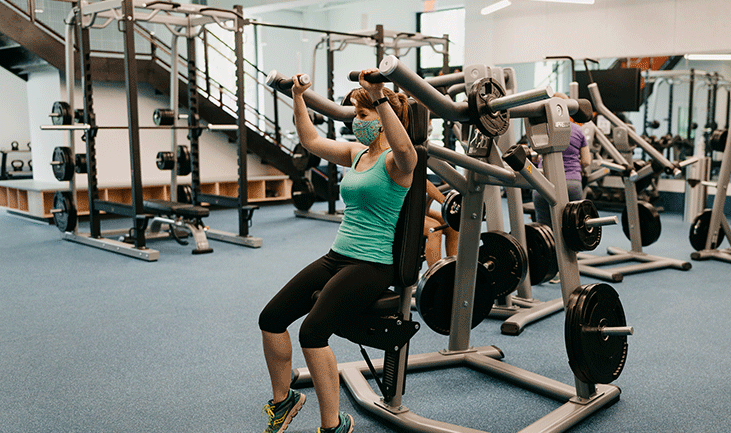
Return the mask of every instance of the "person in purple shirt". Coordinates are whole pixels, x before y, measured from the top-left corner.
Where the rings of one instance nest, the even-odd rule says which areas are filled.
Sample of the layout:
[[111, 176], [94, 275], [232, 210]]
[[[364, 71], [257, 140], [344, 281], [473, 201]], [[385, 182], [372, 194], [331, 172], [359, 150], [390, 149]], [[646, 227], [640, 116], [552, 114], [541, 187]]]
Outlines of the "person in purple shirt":
[[[570, 145], [562, 152], [567, 184], [569, 201], [577, 201], [583, 199], [583, 189], [581, 180], [583, 168], [589, 166], [592, 159], [590, 149], [581, 128], [571, 120], [571, 128]], [[551, 226], [551, 218], [549, 204], [538, 192], [534, 190], [532, 196], [535, 209], [536, 222]], [[555, 93], [553, 97], [559, 97], [564, 99], [568, 99], [567, 95], [560, 93]]]

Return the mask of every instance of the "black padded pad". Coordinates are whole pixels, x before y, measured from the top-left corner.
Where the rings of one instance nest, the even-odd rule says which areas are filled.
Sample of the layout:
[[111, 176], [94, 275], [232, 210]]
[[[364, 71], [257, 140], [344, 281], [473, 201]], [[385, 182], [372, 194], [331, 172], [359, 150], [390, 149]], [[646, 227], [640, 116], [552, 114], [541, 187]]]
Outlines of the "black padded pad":
[[427, 153], [424, 146], [415, 146], [418, 158], [418, 162], [413, 174], [412, 184], [403, 204], [396, 228], [393, 246], [393, 253], [395, 272], [395, 285], [401, 287], [407, 287], [416, 283], [422, 262], [421, 256], [424, 239], [423, 232], [425, 218], [426, 198], [426, 167]]
[[[382, 317], [394, 315], [398, 313], [400, 308], [400, 295], [392, 290], [385, 290], [378, 299], [365, 310], [362, 314], [372, 316], [377, 316]], [[313, 304], [318, 298], [320, 294], [319, 290], [313, 293], [312, 298]]]
[[143, 200], [143, 207], [145, 212], [158, 215], [174, 215], [186, 218], [196, 219], [206, 217], [210, 214], [207, 208], [190, 204], [181, 203], [158, 199]]

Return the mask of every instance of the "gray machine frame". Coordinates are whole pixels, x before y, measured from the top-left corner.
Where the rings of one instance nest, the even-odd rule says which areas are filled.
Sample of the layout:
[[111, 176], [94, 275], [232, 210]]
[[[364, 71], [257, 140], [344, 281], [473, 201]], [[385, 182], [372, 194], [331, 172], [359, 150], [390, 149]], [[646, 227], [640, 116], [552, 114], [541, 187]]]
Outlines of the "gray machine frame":
[[[443, 161], [429, 164], [433, 171], [435, 166], [448, 182], [463, 194], [451, 324], [448, 348], [439, 352], [408, 356], [402, 351], [398, 368], [399, 383], [403, 384], [407, 368], [411, 370], [431, 368], [468, 366], [518, 385], [526, 389], [562, 402], [561, 406], [520, 431], [527, 432], [556, 432], [565, 431], [601, 408], [619, 400], [620, 389], [613, 385], [588, 384], [576, 379], [573, 387], [500, 361], [504, 353], [494, 346], [474, 347], [470, 345], [471, 323], [482, 221], [480, 217], [485, 201], [485, 185], [535, 188], [550, 202], [554, 232], [561, 233], [562, 211], [568, 201], [568, 196], [561, 152], [570, 143], [569, 113], [578, 110], [577, 101], [554, 98], [546, 100], [553, 93], [548, 89], [506, 96], [496, 104], [495, 110], [509, 110], [511, 117], [524, 118], [531, 144], [537, 152], [544, 154], [544, 177], [527, 159], [517, 172], [505, 167], [503, 163], [494, 164], [457, 153], [439, 146], [430, 145], [427, 150], [431, 161]], [[476, 433], [480, 430], [424, 418], [406, 408], [399, 393], [387, 402], [377, 395], [365, 378], [369, 371], [365, 362], [338, 364], [340, 375], [359, 405], [374, 414], [408, 431], [432, 432]], [[381, 61], [380, 72], [431, 110], [446, 119], [462, 122], [469, 120], [467, 103], [455, 103], [398, 61], [396, 57], [390, 56]], [[561, 236], [556, 236], [556, 248], [561, 275], [562, 301], [565, 306], [570, 295], [580, 284], [576, 253], [568, 249]], [[401, 313], [408, 319], [411, 313], [411, 287], [401, 292]], [[308, 369], [297, 369], [294, 374], [296, 384], [306, 384], [312, 381]], [[449, 166], [448, 162], [466, 169], [464, 176]], [[374, 361], [375, 370], [383, 369], [382, 361]], [[489, 67], [476, 66], [489, 74]]]
[[[669, 268], [688, 270], [692, 267], [691, 262], [646, 254], [642, 249], [638, 198], [635, 182], [653, 174], [652, 164], [648, 164], [638, 171], [631, 169], [629, 175], [623, 177], [624, 189], [631, 244], [631, 250], [626, 250], [611, 246], [607, 248], [608, 256], [599, 257], [585, 253], [579, 253], [579, 271], [583, 274], [607, 281], [618, 282], [622, 281], [625, 275]], [[602, 161], [600, 165], [613, 171], [624, 172], [627, 167], [633, 167], [629, 139], [638, 145], [667, 171], [678, 177], [682, 174], [681, 168], [697, 162], [698, 158], [690, 158], [679, 163], [670, 162], [664, 156], [621, 120], [604, 105], [597, 84], [593, 82], [587, 86], [596, 111], [604, 116], [615, 126], [613, 134], [614, 144], [612, 144], [592, 122], [585, 126], [594, 130], [594, 137], [609, 154], [613, 161]], [[611, 265], [629, 261], [640, 262], [623, 266], [617, 266], [606, 269], [598, 268], [604, 265]], [[574, 95], [574, 88], [578, 91], [577, 87], [572, 87], [571, 91]]]

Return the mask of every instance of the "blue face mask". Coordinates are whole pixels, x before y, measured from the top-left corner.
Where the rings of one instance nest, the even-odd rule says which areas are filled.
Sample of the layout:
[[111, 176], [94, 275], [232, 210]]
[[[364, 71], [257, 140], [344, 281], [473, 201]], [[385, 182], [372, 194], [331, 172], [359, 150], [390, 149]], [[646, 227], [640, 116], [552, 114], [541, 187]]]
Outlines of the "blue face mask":
[[355, 118], [352, 124], [353, 132], [357, 140], [368, 147], [379, 135], [382, 129], [380, 121], [377, 119], [365, 121]]

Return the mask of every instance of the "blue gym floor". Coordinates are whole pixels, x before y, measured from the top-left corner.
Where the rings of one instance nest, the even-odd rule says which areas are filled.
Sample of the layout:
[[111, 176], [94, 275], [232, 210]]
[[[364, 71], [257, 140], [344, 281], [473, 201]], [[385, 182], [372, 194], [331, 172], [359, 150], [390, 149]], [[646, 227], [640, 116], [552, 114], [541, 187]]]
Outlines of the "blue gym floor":
[[[149, 241], [149, 246], [160, 251], [159, 261], [150, 263], [62, 240], [58, 229], [0, 212], [1, 253], [0, 298], [0, 426], [1, 432], [263, 432], [266, 420], [260, 409], [271, 396], [257, 325], [258, 313], [271, 296], [299, 269], [328, 250], [338, 224], [294, 217], [292, 204], [265, 205], [255, 212], [250, 234], [263, 239], [263, 248], [255, 249], [211, 241], [215, 253], [199, 256], [171, 240]], [[730, 264], [716, 261], [693, 262], [689, 272], [671, 269], [626, 276], [623, 282], [611, 284], [620, 294], [628, 322], [633, 328], [626, 365], [616, 384], [622, 389], [620, 400], [579, 424], [572, 432], [719, 432], [731, 429], [729, 306], [731, 294], [727, 277]], [[403, 404], [423, 416], [488, 432], [516, 432], [561, 404], [466, 368], [451, 368], [408, 374]], [[504, 362], [568, 384], [574, 384], [564, 345], [563, 312], [528, 326], [519, 337], [500, 334], [500, 321], [489, 319], [472, 331], [472, 346], [497, 345], [505, 354]], [[678, 214], [662, 214], [662, 236], [645, 252], [690, 261], [689, 226]], [[360, 409], [343, 386], [340, 407], [354, 416], [356, 432], [394, 432], [393, 428]], [[291, 433], [315, 432], [320, 422], [314, 389], [304, 388], [309, 401], [286, 432]], [[412, 340], [411, 354], [439, 351], [447, 347], [448, 338], [423, 327]], [[218, 230], [237, 231], [236, 214], [230, 210], [214, 210], [205, 222]], [[630, 247], [619, 226], [605, 227], [602, 242], [594, 254], [605, 255], [607, 246]], [[357, 346], [334, 336], [330, 342], [340, 363], [361, 360]], [[547, 283], [533, 288], [534, 297], [547, 301], [560, 297], [560, 286]], [[295, 339], [294, 366], [305, 366], [296, 342], [299, 321], [289, 330]], [[129, 227], [129, 219], [103, 220], [102, 229]], [[582, 283], [598, 281], [582, 276]], [[317, 203], [315, 209], [325, 209], [325, 203]]]

